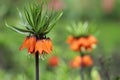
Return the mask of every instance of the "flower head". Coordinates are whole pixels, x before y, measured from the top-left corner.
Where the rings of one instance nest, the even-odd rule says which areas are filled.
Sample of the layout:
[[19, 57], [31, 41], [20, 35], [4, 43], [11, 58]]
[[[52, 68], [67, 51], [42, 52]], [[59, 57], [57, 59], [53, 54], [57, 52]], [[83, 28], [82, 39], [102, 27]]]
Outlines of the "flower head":
[[[74, 51], [78, 51], [83, 53], [90, 52], [94, 49], [97, 44], [98, 41], [97, 41], [96, 37], [90, 34], [90, 30], [87, 26], [87, 23], [83, 24], [83, 26], [80, 22], [78, 25], [74, 24], [73, 25], [72, 27], [68, 27], [68, 31], [69, 31], [71, 35], [69, 36], [66, 42], [70, 45], [70, 49]], [[76, 27], [77, 25], [77, 29]]]
[[35, 49], [35, 53], [38, 52], [39, 52], [40, 55], [44, 53], [49, 54], [52, 52], [52, 43], [50, 39], [41, 39], [43, 40], [39, 40], [36, 42]]
[[58, 66], [59, 62], [59, 58], [56, 56], [52, 56], [54, 57], [49, 58], [48, 63], [49, 66], [54, 67]]
[[79, 68], [80, 66], [85, 67], [89, 67], [93, 65], [93, 61], [91, 57], [92, 56], [86, 55], [82, 56], [77, 56], [70, 62], [70, 66], [73, 68]]
[[74, 59], [70, 62], [70, 66], [73, 68], [78, 68], [80, 66], [82, 59], [82, 57], [80, 56], [76, 56], [75, 59]]
[[67, 42], [70, 46], [70, 49], [74, 51], [86, 52], [89, 51], [89, 52], [92, 51], [97, 43], [97, 39], [93, 36], [89, 35], [90, 36], [84, 37], [85, 36], [78, 38], [76, 38], [72, 36], [71, 38], [68, 38]]
[[24, 9], [24, 14], [23, 14], [19, 11], [20, 16], [23, 21], [22, 20], [23, 24], [24, 27], [23, 28], [19, 28], [14, 26], [11, 26], [6, 23], [6, 26], [11, 29], [19, 33], [30, 35], [26, 37], [21, 47], [20, 46], [20, 50], [23, 50], [24, 48], [28, 48], [27, 49], [29, 53], [33, 53], [36, 54], [38, 52], [41, 56], [44, 52], [46, 54], [50, 54], [52, 51], [52, 41], [51, 39], [46, 37], [47, 34], [49, 33], [56, 23], [60, 18], [62, 16], [62, 12], [54, 11], [55, 12], [51, 11], [47, 11], [49, 10], [47, 8], [43, 8], [44, 4], [43, 0], [41, 3], [38, 3], [34, 2], [31, 4], [27, 5]]
[[36, 42], [36, 37], [34, 36], [27, 36], [24, 41], [21, 47], [20, 46], [20, 50], [23, 50], [24, 48], [28, 48], [27, 49], [29, 53], [33, 53], [34, 51], [35, 46]]
[[83, 65], [86, 66], [92, 66], [93, 65], [93, 61], [91, 57], [89, 55], [85, 55], [84, 57], [83, 55]]

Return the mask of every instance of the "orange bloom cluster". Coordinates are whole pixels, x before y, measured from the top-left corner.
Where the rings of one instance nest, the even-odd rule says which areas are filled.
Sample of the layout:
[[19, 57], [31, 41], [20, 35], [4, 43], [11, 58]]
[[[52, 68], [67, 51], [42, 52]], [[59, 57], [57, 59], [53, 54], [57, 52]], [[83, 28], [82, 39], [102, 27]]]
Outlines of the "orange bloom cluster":
[[35, 53], [39, 52], [40, 55], [44, 53], [47, 54], [51, 53], [52, 51], [52, 41], [49, 39], [48, 38], [44, 39], [38, 39], [34, 36], [30, 36], [26, 37], [26, 38], [20, 48], [20, 50], [24, 50], [22, 49], [27, 48], [28, 52], [31, 53]]
[[54, 57], [49, 58], [48, 63], [49, 66], [53, 67], [58, 66], [59, 62], [59, 58], [56, 56], [52, 56]]
[[94, 47], [97, 43], [97, 39], [93, 36], [89, 35], [91, 36], [77, 38], [73, 37], [74, 36], [69, 36], [67, 40], [67, 43], [70, 44], [70, 49], [76, 51], [84, 51], [82, 50], [87, 51], [92, 51], [93, 49], [93, 45]]
[[76, 56], [75, 59], [70, 62], [70, 66], [73, 68], [77, 68], [81, 66], [86, 67], [92, 66], [93, 65], [93, 61], [91, 57], [88, 55], [86, 55], [82, 57], [80, 56]]

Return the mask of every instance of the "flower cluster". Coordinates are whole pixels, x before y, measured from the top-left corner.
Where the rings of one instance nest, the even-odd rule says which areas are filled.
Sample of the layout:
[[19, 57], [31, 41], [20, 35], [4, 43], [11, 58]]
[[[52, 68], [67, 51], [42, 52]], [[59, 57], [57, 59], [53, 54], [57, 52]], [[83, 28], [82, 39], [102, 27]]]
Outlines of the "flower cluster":
[[86, 55], [82, 56], [76, 56], [75, 59], [74, 59], [70, 62], [70, 66], [73, 68], [77, 68], [81, 66], [84, 67], [89, 67], [93, 65], [93, 61], [90, 55]]
[[[96, 49], [96, 46], [98, 42], [96, 38], [93, 34], [93, 32], [92, 34], [93, 30], [90, 29], [92, 28], [89, 28], [87, 23], [86, 21], [83, 25], [81, 22], [77, 24], [73, 23], [71, 27], [70, 25], [68, 28], [68, 32], [70, 33], [70, 36], [68, 37], [66, 42], [70, 45], [70, 49], [74, 51], [77, 51], [82, 53], [86, 53], [91, 52], [95, 47]], [[95, 33], [96, 35], [96, 31], [94, 31], [94, 35]]]
[[94, 36], [90, 35], [88, 36], [87, 36], [83, 37], [85, 36], [77, 38], [73, 36], [69, 36], [67, 40], [67, 42], [70, 46], [70, 49], [76, 51], [84, 52], [88, 52], [92, 51], [95, 47], [97, 43], [97, 40]]
[[52, 42], [50, 38], [37, 39], [35, 36], [27, 36], [22, 45], [20, 48], [20, 50], [24, 50], [22, 49], [27, 48], [27, 49], [29, 53], [34, 53], [34, 54], [38, 52], [41, 56], [43, 53], [48, 54], [52, 52]]

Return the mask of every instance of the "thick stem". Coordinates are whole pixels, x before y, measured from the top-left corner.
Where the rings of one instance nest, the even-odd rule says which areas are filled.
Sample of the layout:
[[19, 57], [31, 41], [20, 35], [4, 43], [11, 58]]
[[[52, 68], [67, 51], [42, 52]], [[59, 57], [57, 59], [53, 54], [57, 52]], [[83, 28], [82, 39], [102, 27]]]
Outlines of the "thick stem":
[[39, 80], [39, 53], [37, 52], [35, 56], [35, 60], [36, 70], [36, 80]]

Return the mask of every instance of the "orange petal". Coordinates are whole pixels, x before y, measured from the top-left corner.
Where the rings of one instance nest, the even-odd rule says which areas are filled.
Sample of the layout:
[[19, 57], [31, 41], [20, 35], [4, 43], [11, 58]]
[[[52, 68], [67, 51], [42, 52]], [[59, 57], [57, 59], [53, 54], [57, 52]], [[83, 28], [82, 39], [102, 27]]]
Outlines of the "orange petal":
[[75, 59], [70, 62], [70, 66], [73, 68], [77, 68], [80, 67], [82, 58], [80, 56], [76, 56]]
[[80, 47], [77, 40], [74, 40], [72, 44], [70, 46], [71, 50], [78, 51], [80, 50]]
[[83, 55], [83, 62], [84, 66], [92, 66], [93, 65], [93, 61], [91, 57], [89, 55], [85, 55], [84, 57]]
[[97, 40], [94, 36], [90, 36], [89, 35], [88, 40], [90, 44], [96, 44], [97, 42]]
[[26, 37], [23, 43], [19, 49], [19, 50], [23, 50], [23, 49], [28, 47], [29, 39], [29, 37]]
[[28, 52], [32, 53], [33, 52], [34, 52], [36, 41], [36, 37], [32, 36], [29, 38], [29, 42], [28, 46], [29, 44], [28, 48]]
[[39, 40], [36, 42], [35, 49], [35, 54], [38, 50], [39, 54], [42, 54], [43, 50], [43, 40]]
[[44, 48], [43, 48], [45, 53], [49, 54], [50, 53], [52, 52], [52, 43], [50, 39], [46, 39], [45, 41], [44, 39]]
[[88, 40], [86, 38], [82, 37], [81, 39], [80, 37], [78, 41], [79, 45], [86, 47], [85, 48], [89, 46]]

